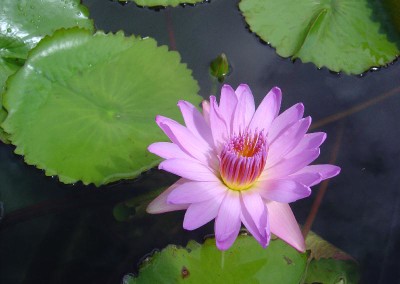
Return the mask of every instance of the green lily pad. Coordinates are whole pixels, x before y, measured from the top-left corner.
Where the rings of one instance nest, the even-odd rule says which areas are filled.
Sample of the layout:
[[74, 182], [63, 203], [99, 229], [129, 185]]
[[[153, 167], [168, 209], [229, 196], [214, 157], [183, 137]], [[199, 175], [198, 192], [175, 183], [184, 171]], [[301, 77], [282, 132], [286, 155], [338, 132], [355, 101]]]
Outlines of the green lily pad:
[[89, 31], [77, 28], [56, 31], [53, 36], [43, 39], [30, 53], [25, 65], [16, 74], [9, 78], [3, 102], [8, 114], [2, 126], [9, 135], [9, 139], [16, 147], [16, 153], [24, 156], [26, 162], [44, 170], [48, 176], [58, 175], [60, 180], [65, 183], [81, 181], [85, 184], [93, 183], [98, 186], [121, 179], [134, 178], [143, 171], [154, 166], [161, 160], [147, 151], [147, 147], [151, 142], [167, 140], [154, 121], [155, 115], [160, 114], [177, 119], [181, 116], [175, 102], [182, 98], [196, 104], [201, 100], [197, 95], [199, 87], [186, 66], [180, 63], [180, 55], [176, 52], [169, 52], [166, 46], [159, 47], [152, 38], [125, 37], [123, 33], [109, 34], [98, 32], [94, 35]]
[[313, 232], [309, 232], [307, 236], [306, 243], [307, 249], [310, 250], [310, 261], [308, 266], [304, 284], [322, 283], [333, 284], [359, 283], [360, 276], [359, 265], [353, 258], [341, 250], [337, 248], [325, 240], [321, 238]]
[[215, 239], [208, 239], [201, 245], [193, 241], [189, 242], [186, 248], [182, 248], [172, 245], [168, 246], [160, 252], [156, 252], [151, 259], [142, 265], [138, 277], [126, 276], [124, 280], [126, 284], [143, 283], [261, 283], [299, 283], [305, 270], [307, 262], [307, 253], [298, 253], [295, 249], [289, 246], [284, 242], [278, 239], [272, 240], [268, 248], [264, 249], [255, 241], [253, 237], [241, 235], [237, 239], [234, 244], [228, 251], [222, 252], [217, 249], [215, 243]]
[[170, 6], [175, 7], [181, 4], [194, 4], [206, 1], [204, 0], [118, 0], [116, 1], [122, 2], [126, 2], [128, 1], [135, 2], [137, 5], [145, 7], [153, 7], [164, 6], [162, 7]]
[[310, 231], [306, 241], [308, 253], [299, 253], [288, 244], [277, 238], [273, 238], [265, 250], [251, 236], [240, 235], [231, 248], [225, 252], [219, 251], [215, 245], [215, 239], [207, 239], [203, 245], [190, 241], [185, 249], [171, 244], [161, 251], [146, 259], [142, 264], [137, 277], [131, 274], [126, 275], [123, 280], [123, 284], [150, 283], [297, 283], [312, 284], [316, 283], [333, 284], [358, 283], [360, 274], [358, 264], [349, 256]]
[[250, 28], [254, 32], [262, 39], [275, 47], [278, 54], [284, 57], [298, 58], [305, 62], [312, 62], [319, 68], [324, 66], [335, 72], [343, 71], [349, 74], [359, 74], [373, 67], [383, 66], [393, 61], [400, 52], [399, 48], [400, 38], [398, 34], [389, 36], [385, 28], [388, 23], [380, 23], [383, 18], [375, 13], [383, 13], [384, 9], [373, 8], [371, 1], [367, 0], [346, 1], [326, 0], [319, 1], [309, 0], [296, 1], [288, 0], [277, 1], [273, 0], [241, 0], [239, 6]]
[[[66, 0], [62, 1], [46, 0], [2, 0], [0, 11], [0, 122], [2, 122], [7, 114], [1, 105], [1, 97], [7, 78], [22, 66], [28, 55], [28, 53], [44, 36], [52, 34], [56, 30], [60, 28], [67, 28], [77, 26], [92, 30], [94, 29], [93, 22], [88, 17], [88, 10], [81, 4], [79, 0]], [[7, 134], [0, 128], [0, 140], [7, 143]]]

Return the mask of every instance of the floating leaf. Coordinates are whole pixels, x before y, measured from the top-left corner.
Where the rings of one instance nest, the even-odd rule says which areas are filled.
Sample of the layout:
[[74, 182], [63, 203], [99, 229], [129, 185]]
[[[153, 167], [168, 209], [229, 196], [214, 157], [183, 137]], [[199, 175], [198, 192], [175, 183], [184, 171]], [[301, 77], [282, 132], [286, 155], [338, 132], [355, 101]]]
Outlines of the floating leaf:
[[399, 53], [400, 40], [398, 34], [394, 37], [388, 37], [380, 21], [382, 17], [375, 15], [380, 10], [373, 7], [369, 0], [346, 1], [324, 0], [319, 1], [309, 0], [298, 1], [288, 0], [277, 1], [271, 0], [241, 0], [239, 7], [252, 31], [276, 48], [276, 52], [283, 57], [299, 58], [304, 62], [312, 62], [318, 67], [325, 66], [335, 72], [343, 71], [350, 74], [359, 74], [372, 67], [383, 66], [393, 61]]
[[309, 232], [306, 239], [306, 245], [308, 250], [310, 250], [310, 262], [308, 266], [304, 284], [321, 283], [334, 284], [359, 283], [360, 274], [358, 265], [352, 257], [347, 254], [312, 232]]
[[311, 261], [307, 269], [307, 272], [304, 284], [313, 284], [317, 283], [332, 284], [355, 284], [359, 283], [359, 279], [360, 277], [358, 265], [353, 261], [347, 260], [347, 261], [331, 259], [322, 259], [318, 261], [315, 260]]
[[[7, 114], [1, 105], [1, 95], [7, 78], [22, 66], [27, 57], [28, 53], [44, 36], [52, 34], [56, 30], [60, 28], [67, 28], [77, 26], [93, 30], [93, 21], [88, 19], [88, 10], [77, 0], [53, 1], [55, 0], [1, 0], [0, 17], [0, 122], [2, 122]], [[0, 140], [7, 142], [7, 134], [0, 128]]]
[[47, 176], [58, 175], [61, 182], [72, 183], [81, 180], [85, 184], [93, 183], [99, 185], [122, 179], [132, 178], [159, 163], [159, 158], [149, 153], [146, 148], [152, 142], [166, 139], [153, 120], [158, 113], [178, 119], [180, 117], [176, 102], [181, 98], [197, 104], [201, 98], [196, 96], [198, 85], [185, 65], [180, 63], [180, 55], [176, 52], [169, 52], [166, 46], [158, 47], [154, 39], [146, 38], [125, 37], [122, 32], [115, 35], [98, 32], [94, 35], [89, 31], [80, 29], [58, 30], [54, 35], [43, 40], [32, 50], [26, 63], [8, 82], [8, 86], [3, 102], [8, 114], [3, 126], [16, 148], [15, 152], [24, 156], [27, 163], [45, 170]]
[[[240, 235], [230, 250], [222, 252], [216, 248], [214, 239], [207, 239], [203, 245], [191, 241], [185, 249], [172, 245], [168, 246], [160, 252], [155, 253], [144, 261], [137, 277], [130, 274], [126, 275], [123, 280], [123, 284], [148, 283], [284, 283], [302, 283], [306, 284], [319, 283], [333, 284], [358, 283], [359, 277], [359, 271], [357, 263], [350, 257], [315, 234], [310, 232], [306, 240], [307, 250], [311, 253], [307, 261], [307, 253], [300, 253], [278, 238], [272, 239], [267, 249], [262, 249], [252, 236]], [[316, 259], [316, 255], [321, 258]], [[341, 257], [346, 255], [346, 258]]]
[[211, 62], [210, 67], [210, 72], [212, 76], [216, 77], [219, 81], [219, 82], [223, 82], [225, 78], [229, 71], [229, 63], [227, 58], [225, 54], [223, 53], [220, 55]]
[[132, 1], [136, 3], [136, 4], [140, 6], [151, 7], [156, 7], [160, 6], [163, 7], [170, 6], [175, 7], [179, 5], [180, 4], [194, 4], [206, 1], [204, 0], [117, 0], [117, 1], [126, 3], [128, 1]]
[[305, 270], [307, 261], [307, 254], [303, 254], [299, 253], [294, 249], [279, 239], [272, 240], [268, 248], [264, 250], [251, 236], [239, 236], [232, 247], [223, 253], [216, 248], [215, 239], [207, 239], [203, 245], [201, 245], [193, 241], [189, 242], [186, 248], [182, 248], [172, 245], [168, 246], [160, 252], [156, 252], [151, 258], [149, 262], [145, 263], [141, 268], [138, 277], [126, 276], [123, 281], [128, 284], [141, 283], [262, 283], [299, 283]]

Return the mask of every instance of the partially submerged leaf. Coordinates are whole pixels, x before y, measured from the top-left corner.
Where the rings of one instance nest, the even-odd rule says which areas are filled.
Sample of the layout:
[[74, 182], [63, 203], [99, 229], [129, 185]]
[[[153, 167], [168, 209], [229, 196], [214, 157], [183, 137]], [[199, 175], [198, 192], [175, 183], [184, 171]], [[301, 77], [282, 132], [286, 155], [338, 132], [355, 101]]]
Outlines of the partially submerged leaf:
[[180, 63], [180, 55], [176, 52], [169, 52], [166, 46], [158, 47], [154, 39], [146, 38], [125, 37], [122, 32], [115, 35], [98, 32], [93, 35], [89, 31], [80, 29], [58, 30], [54, 35], [43, 40], [32, 51], [24, 67], [10, 78], [4, 100], [4, 105], [9, 114], [3, 125], [11, 141], [16, 147], [16, 153], [24, 156], [26, 162], [45, 170], [46, 176], [58, 175], [60, 180], [65, 183], [73, 183], [80, 180], [85, 184], [93, 183], [97, 186], [121, 179], [134, 178], [143, 171], [153, 167], [159, 162], [159, 158], [149, 153], [146, 148], [150, 143], [166, 139], [153, 120], [158, 113], [176, 119], [180, 118], [176, 102], [182, 98], [197, 104], [201, 98], [197, 96], [198, 86], [185, 65]]
[[385, 65], [393, 61], [400, 52], [399, 47], [400, 39], [398, 35], [393, 38], [387, 35], [382, 28], [384, 26], [374, 14], [378, 10], [373, 8], [369, 0], [346, 1], [324, 0], [319, 1], [309, 0], [296, 1], [288, 0], [275, 1], [271, 0], [241, 0], [239, 7], [251, 29], [262, 39], [275, 47], [278, 54], [284, 57], [300, 58], [304, 62], [312, 62], [318, 67], [325, 66], [331, 70], [337, 72], [343, 71], [349, 74], [359, 74], [371, 68]]
[[310, 250], [310, 256], [309, 263], [305, 277], [304, 284], [322, 283], [327, 284], [354, 284], [359, 283], [360, 273], [358, 264], [352, 257], [312, 232], [309, 232], [306, 239], [306, 244], [307, 250]]

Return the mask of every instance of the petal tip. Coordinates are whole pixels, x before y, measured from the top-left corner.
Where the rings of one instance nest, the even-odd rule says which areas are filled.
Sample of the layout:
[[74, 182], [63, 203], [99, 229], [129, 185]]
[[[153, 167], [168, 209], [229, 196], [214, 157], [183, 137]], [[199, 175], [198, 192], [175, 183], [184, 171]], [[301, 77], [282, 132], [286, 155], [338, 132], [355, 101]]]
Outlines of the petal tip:
[[280, 95], [278, 96], [282, 95], [282, 91], [281, 90], [278, 86], [274, 86], [271, 90], [275, 95]]
[[226, 241], [221, 241], [221, 242], [217, 240], [216, 241], [216, 245], [219, 250], [224, 251], [228, 250], [231, 246], [233, 244], [230, 244], [230, 243]]

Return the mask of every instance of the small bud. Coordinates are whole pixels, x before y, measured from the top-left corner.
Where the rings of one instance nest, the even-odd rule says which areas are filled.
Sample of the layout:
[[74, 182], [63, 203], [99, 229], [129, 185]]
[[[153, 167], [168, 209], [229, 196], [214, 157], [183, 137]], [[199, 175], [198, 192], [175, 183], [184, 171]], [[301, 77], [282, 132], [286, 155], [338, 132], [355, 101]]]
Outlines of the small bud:
[[211, 62], [210, 67], [210, 74], [218, 79], [219, 82], [223, 82], [225, 78], [229, 72], [229, 63], [227, 58], [225, 54], [223, 53], [217, 57]]

